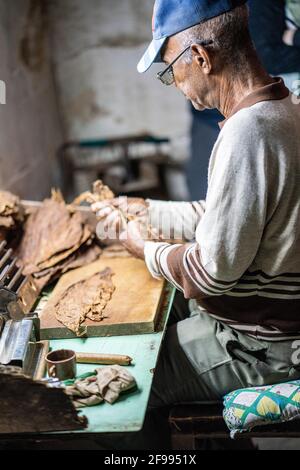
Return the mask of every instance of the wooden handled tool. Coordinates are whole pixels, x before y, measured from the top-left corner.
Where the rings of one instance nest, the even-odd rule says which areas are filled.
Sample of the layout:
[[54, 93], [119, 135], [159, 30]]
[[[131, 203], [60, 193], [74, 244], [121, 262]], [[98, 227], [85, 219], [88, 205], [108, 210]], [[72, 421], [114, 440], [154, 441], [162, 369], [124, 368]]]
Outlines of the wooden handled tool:
[[79, 363], [100, 364], [107, 365], [124, 365], [124, 366], [132, 364], [132, 358], [128, 356], [123, 355], [109, 354], [87, 353], [76, 353], [76, 362]]

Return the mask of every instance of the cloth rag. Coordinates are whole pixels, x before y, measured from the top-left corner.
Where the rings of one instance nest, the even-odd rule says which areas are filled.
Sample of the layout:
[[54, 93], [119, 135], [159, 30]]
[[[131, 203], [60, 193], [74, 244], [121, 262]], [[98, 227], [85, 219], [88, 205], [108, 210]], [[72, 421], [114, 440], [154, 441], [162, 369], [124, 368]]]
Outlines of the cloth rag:
[[119, 398], [120, 393], [127, 391], [136, 387], [136, 383], [135, 379], [129, 371], [123, 367], [116, 365], [95, 369], [95, 375], [75, 380], [72, 385], [67, 385], [65, 388], [66, 393], [72, 397], [75, 407], [78, 408], [89, 406], [93, 406], [105, 401], [112, 404]]

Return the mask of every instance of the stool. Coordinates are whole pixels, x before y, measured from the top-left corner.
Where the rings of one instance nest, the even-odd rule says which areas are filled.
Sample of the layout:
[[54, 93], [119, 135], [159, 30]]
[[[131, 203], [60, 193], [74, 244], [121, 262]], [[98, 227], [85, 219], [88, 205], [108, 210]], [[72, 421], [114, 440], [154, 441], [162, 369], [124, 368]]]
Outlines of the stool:
[[[172, 448], [178, 450], [197, 449], [197, 440], [210, 439], [230, 439], [230, 434], [222, 415], [223, 411], [223, 404], [198, 404], [194, 405], [179, 405], [172, 408], [169, 415], [169, 424], [171, 429], [172, 443]], [[241, 433], [237, 435], [235, 440], [249, 440], [253, 438], [300, 438], [300, 420], [295, 420], [288, 423], [283, 423], [276, 425], [259, 426], [255, 428], [250, 432]]]

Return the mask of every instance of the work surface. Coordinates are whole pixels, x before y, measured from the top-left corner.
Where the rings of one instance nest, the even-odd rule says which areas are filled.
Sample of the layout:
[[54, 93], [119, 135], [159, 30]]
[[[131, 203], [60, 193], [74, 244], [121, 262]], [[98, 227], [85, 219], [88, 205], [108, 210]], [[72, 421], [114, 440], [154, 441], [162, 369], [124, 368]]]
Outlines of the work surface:
[[76, 336], [55, 318], [55, 305], [67, 288], [97, 273], [109, 268], [113, 274], [112, 279], [115, 289], [111, 299], [105, 309], [104, 314], [105, 318], [99, 322], [86, 319], [83, 325], [86, 330], [86, 336], [90, 337], [94, 336], [121, 335], [127, 334], [150, 333], [155, 331], [161, 304], [164, 300], [164, 281], [154, 279], [150, 274], [143, 261], [131, 257], [121, 258], [106, 258], [102, 256], [98, 261], [78, 269], [73, 270], [63, 275], [58, 282], [47, 303], [40, 313], [41, 325], [41, 339], [52, 339], [71, 338]]
[[[123, 394], [115, 404], [111, 405], [107, 403], [88, 408], [84, 408], [81, 413], [88, 417], [89, 425], [85, 430], [73, 431], [76, 433], [93, 433], [131, 432], [140, 430], [143, 425], [145, 415], [153, 378], [153, 370], [156, 365], [160, 348], [164, 333], [168, 316], [172, 305], [175, 291], [172, 287], [167, 286], [167, 294], [165, 299], [161, 317], [155, 333], [134, 335], [104, 337], [80, 339], [81, 338], [58, 340], [53, 340], [49, 343], [52, 349], [59, 349], [63, 348], [72, 349], [78, 352], [86, 352], [130, 355], [133, 359], [133, 364], [127, 367], [135, 378], [138, 386], [137, 390], [127, 394]], [[97, 367], [102, 367], [89, 364], [78, 364], [77, 375], [92, 371]]]

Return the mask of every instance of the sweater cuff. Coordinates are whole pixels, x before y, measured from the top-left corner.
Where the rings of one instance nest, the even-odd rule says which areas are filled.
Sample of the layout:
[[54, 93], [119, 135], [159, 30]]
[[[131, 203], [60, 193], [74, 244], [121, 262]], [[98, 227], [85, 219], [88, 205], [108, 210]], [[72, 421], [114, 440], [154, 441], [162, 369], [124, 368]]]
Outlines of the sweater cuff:
[[160, 272], [157, 261], [157, 252], [160, 248], [168, 246], [170, 244], [165, 243], [151, 242], [147, 242], [145, 243], [144, 252], [146, 265], [149, 271], [154, 278], [159, 279], [159, 280], [163, 278], [162, 274]]

